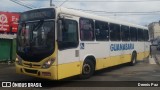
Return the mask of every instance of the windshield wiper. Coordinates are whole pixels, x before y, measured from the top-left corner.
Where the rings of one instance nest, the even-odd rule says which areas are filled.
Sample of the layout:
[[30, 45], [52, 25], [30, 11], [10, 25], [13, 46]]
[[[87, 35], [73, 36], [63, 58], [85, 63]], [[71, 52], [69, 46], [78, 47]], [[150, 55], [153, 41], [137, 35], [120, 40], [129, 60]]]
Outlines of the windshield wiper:
[[43, 24], [44, 20], [40, 20], [37, 24], [37, 25], [33, 27], [32, 31], [34, 31], [38, 30], [41, 25]]

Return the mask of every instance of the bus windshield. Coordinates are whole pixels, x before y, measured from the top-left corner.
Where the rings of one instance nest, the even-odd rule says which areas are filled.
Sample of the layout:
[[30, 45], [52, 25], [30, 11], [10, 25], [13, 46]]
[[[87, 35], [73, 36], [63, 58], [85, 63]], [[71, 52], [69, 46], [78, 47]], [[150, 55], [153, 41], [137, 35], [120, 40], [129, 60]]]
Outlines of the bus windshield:
[[[52, 54], [54, 50], [55, 33], [55, 21], [53, 20], [49, 20], [43, 19], [30, 22], [27, 22], [28, 19], [23, 19], [23, 22], [20, 22], [19, 24], [17, 36], [17, 54], [23, 59], [28, 61], [37, 62]], [[39, 18], [41, 18], [40, 16]], [[34, 19], [33, 17], [32, 19]]]
[[[17, 37], [18, 35], [17, 40], [17, 45], [18, 45], [17, 49], [19, 53], [21, 53], [25, 54], [25, 57], [28, 53], [28, 56], [37, 55], [39, 55], [36, 57], [40, 57], [40, 55], [45, 55], [43, 54], [51, 53], [53, 51], [54, 47], [54, 21], [38, 21], [40, 22], [24, 23], [19, 25], [19, 31]], [[22, 54], [23, 59], [24, 58]]]

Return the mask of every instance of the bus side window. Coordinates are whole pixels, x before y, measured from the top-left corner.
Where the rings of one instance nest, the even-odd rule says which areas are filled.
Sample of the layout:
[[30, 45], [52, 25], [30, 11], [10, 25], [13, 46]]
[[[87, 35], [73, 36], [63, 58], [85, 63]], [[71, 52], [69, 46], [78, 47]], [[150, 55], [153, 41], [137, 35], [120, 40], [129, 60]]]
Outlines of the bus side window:
[[106, 41], [107, 40], [108, 42], [109, 38], [109, 30], [108, 23], [100, 21], [95, 21], [95, 30], [96, 40], [99, 41]]
[[149, 39], [149, 35], [148, 30], [144, 30], [144, 41], [148, 41]]
[[68, 19], [66, 19], [64, 20], [65, 24], [63, 25], [65, 25], [62, 31], [62, 40], [59, 44], [59, 49], [74, 48], [78, 46], [78, 25], [77, 21]]
[[137, 41], [137, 29], [133, 27], [130, 27], [130, 37], [131, 41]]
[[121, 40], [120, 33], [120, 25], [116, 24], [110, 23], [109, 28], [110, 26], [110, 40], [113, 41], [120, 41]]
[[138, 29], [138, 41], [144, 41], [144, 36], [143, 29]]
[[122, 25], [121, 28], [121, 33], [122, 41], [130, 41], [130, 35], [129, 30], [129, 26], [126, 26]]
[[80, 37], [82, 41], [93, 41], [94, 39], [94, 23], [92, 19], [80, 18], [80, 22], [79, 20], [80, 26]]

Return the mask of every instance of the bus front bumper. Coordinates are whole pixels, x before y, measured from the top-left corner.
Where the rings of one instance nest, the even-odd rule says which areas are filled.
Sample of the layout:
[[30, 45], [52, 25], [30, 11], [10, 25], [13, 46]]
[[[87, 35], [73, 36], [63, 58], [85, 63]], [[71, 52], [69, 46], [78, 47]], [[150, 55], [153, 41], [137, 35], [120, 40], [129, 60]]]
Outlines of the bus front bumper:
[[26, 67], [19, 65], [17, 63], [15, 64], [16, 66], [16, 73], [21, 74], [32, 76], [40, 78], [48, 79], [53, 80], [57, 80], [57, 66], [51, 66], [51, 67], [46, 69], [32, 68]]

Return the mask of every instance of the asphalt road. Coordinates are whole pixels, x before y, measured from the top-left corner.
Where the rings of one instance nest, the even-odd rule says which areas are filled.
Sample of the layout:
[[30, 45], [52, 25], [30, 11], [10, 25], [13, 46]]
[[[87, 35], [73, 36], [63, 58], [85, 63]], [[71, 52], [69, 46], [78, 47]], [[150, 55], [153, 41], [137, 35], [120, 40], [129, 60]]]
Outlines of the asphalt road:
[[[156, 64], [150, 64], [148, 60], [143, 61], [139, 62], [134, 66], [122, 65], [106, 69], [98, 71], [90, 78], [83, 81], [156, 81], [160, 81], [160, 66]], [[43, 79], [41, 79], [24, 75], [16, 74], [15, 72], [15, 68], [13, 64], [9, 65], [3, 64], [1, 64], [0, 69], [0, 81], [43, 81]], [[79, 80], [77, 77], [73, 77], [66, 80]], [[84, 80], [80, 80], [81, 81], [82, 81]]]
[[[155, 64], [151, 64], [147, 58], [146, 60], [139, 62], [134, 66], [122, 65], [114, 67], [101, 70], [96, 72], [91, 78], [84, 80], [78, 79], [78, 77], [74, 77], [63, 80], [70, 81], [72, 82], [66, 82], [60, 85], [47, 88], [29, 88], [30, 90], [39, 89], [56, 89], [58, 90], [65, 89], [63, 88], [70, 90], [74, 89], [79, 90], [83, 90], [87, 89], [88, 90], [89, 88], [86, 87], [82, 85], [84, 87], [77, 87], [74, 86], [75, 81], [83, 81], [81, 82], [88, 84], [86, 83], [93, 82], [91, 83], [90, 83], [89, 87], [93, 87], [91, 88], [89, 89], [96, 89], [96, 90], [102, 88], [100, 89], [106, 90], [104, 89], [109, 88], [111, 89], [113, 87], [105, 87], [105, 86], [97, 88], [96, 87], [95, 85], [97, 84], [97, 86], [100, 82], [101, 81], [108, 83], [111, 83], [106, 81], [160, 81], [160, 65], [156, 63]], [[43, 82], [43, 81], [47, 83], [48, 82], [53, 83], [53, 84], [57, 81], [51, 81], [37, 78], [23, 75], [20, 75], [15, 73], [15, 69], [14, 64], [6, 65], [8, 64], [0, 64], [0, 81], [33, 81], [31, 82], [39, 81]], [[156, 51], [156, 48], [153, 48], [153, 56], [156, 54], [160, 54], [160, 51]], [[119, 90], [123, 89], [124, 90], [124, 88], [120, 87], [122, 88], [116, 88], [114, 89]], [[70, 87], [65, 88], [67, 84]], [[116, 84], [117, 82], [110, 82]], [[71, 88], [71, 87], [75, 87], [76, 88]], [[147, 89], [151, 89], [153, 88], [149, 88]], [[155, 88], [153, 89], [157, 89], [159, 88]], [[28, 88], [23, 88], [26, 89]], [[0, 89], [2, 89], [1, 87]], [[122, 82], [119, 82], [120, 83]]]
[[[160, 78], [160, 66], [156, 64], [149, 64], [148, 61], [143, 61], [145, 62], [139, 62], [134, 66], [123, 65], [106, 69], [102, 70], [96, 72], [95, 75], [90, 78], [85, 80], [86, 81], [137, 81], [141, 80], [146, 81], [157, 81], [157, 78]], [[0, 81], [40, 81], [44, 79], [41, 79], [33, 77], [17, 74], [15, 73], [15, 69], [14, 65], [10, 65], [6, 67], [2, 67], [1, 65], [0, 76]], [[80, 80], [75, 77], [74, 78], [70, 78], [66, 80]], [[160, 79], [159, 80], [160, 82]]]

